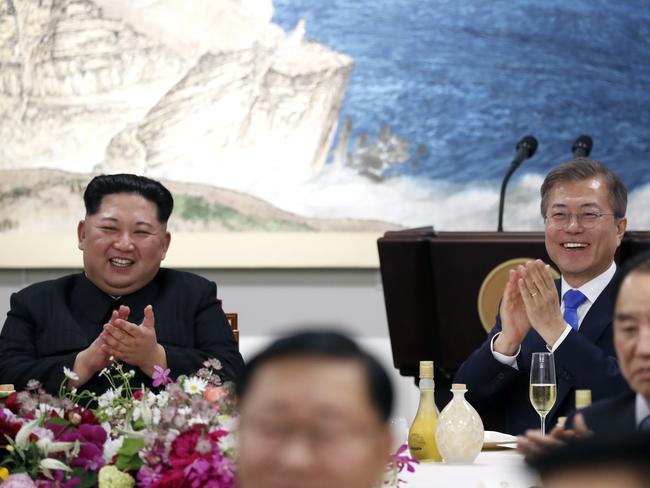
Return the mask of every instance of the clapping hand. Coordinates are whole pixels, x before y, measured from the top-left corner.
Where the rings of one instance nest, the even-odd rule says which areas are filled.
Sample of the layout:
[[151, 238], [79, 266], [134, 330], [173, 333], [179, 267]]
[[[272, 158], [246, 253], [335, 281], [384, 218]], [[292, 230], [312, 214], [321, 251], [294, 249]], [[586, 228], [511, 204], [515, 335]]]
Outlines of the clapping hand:
[[124, 362], [138, 367], [150, 377], [153, 373], [155, 365], [166, 367], [166, 356], [164, 348], [158, 344], [155, 329], [155, 318], [152, 305], [148, 305], [144, 310], [144, 317], [142, 323], [138, 325], [128, 321], [130, 310], [127, 306], [121, 306], [119, 311], [113, 313], [110, 321], [106, 324], [100, 338], [102, 342], [102, 351]]
[[558, 447], [574, 439], [585, 437], [593, 434], [588, 428], [582, 414], [579, 413], [575, 415], [573, 422], [574, 429], [567, 429], [563, 426], [558, 425], [547, 435], [543, 436], [540, 430], [528, 430], [517, 438], [517, 450], [523, 454], [528, 459], [541, 455], [550, 450]]
[[565, 330], [566, 324], [562, 316], [556, 288], [550, 266], [539, 260], [527, 262], [525, 266], [521, 267], [517, 284], [520, 296], [523, 302], [527, 316], [532, 327], [536, 330], [549, 346], [553, 346]]
[[501, 319], [502, 331], [495, 341], [494, 346], [495, 351], [510, 356], [515, 354], [519, 346], [530, 329], [530, 321], [527, 315], [525, 305], [519, 289], [518, 282], [522, 279], [524, 267], [520, 265], [517, 269], [510, 270], [500, 307], [499, 314]]

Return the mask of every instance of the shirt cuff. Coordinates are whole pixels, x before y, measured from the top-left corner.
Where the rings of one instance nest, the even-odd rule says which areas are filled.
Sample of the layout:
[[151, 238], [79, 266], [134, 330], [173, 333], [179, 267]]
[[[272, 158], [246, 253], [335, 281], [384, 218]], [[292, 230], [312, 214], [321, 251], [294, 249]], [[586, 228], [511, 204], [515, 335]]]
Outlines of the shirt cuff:
[[492, 339], [490, 345], [491, 351], [493, 356], [496, 360], [502, 364], [506, 365], [518, 370], [518, 366], [517, 364], [516, 359], [519, 354], [521, 350], [521, 344], [513, 356], [509, 356], [495, 351], [494, 348], [494, 340], [499, 336], [501, 332], [498, 332]]
[[566, 325], [564, 332], [562, 334], [554, 344], [553, 346], [549, 347], [549, 345], [546, 346], [549, 352], [554, 353], [568, 335], [573, 329], [572, 328], [568, 323], [564, 324]]

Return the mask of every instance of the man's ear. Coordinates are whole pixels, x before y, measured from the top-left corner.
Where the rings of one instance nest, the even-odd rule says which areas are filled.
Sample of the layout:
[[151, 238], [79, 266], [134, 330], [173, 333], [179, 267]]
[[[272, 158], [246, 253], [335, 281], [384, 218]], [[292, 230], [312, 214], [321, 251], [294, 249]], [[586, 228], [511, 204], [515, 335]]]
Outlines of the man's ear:
[[620, 245], [627, 226], [627, 218], [623, 217], [623, 218], [619, 219], [617, 223], [617, 230], [618, 244]]
[[167, 231], [163, 239], [163, 244], [161, 260], [164, 260], [171, 241], [171, 236], [170, 232]]
[[82, 250], [84, 249], [85, 237], [85, 222], [84, 220], [80, 220], [78, 224], [77, 230], [78, 242], [78, 249]]

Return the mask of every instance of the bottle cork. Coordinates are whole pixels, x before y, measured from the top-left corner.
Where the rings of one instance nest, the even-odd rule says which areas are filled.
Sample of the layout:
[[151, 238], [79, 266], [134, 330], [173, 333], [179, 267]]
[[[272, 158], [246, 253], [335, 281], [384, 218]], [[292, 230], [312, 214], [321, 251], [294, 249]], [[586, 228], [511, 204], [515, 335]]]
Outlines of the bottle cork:
[[433, 361], [420, 361], [420, 375], [419, 373], [420, 378], [426, 378], [433, 379], [434, 375], [434, 370]]

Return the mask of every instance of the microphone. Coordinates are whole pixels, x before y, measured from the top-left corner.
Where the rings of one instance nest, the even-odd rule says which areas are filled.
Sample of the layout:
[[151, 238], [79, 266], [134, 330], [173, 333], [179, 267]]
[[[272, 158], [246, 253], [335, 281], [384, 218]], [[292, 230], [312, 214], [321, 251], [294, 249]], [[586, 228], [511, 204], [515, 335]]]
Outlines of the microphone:
[[511, 164], [517, 167], [526, 159], [530, 158], [534, 155], [536, 151], [538, 146], [538, 142], [536, 138], [532, 135], [528, 135], [523, 138], [517, 143], [516, 148], [517, 152], [515, 158]]
[[572, 147], [572, 153], [574, 158], [584, 157], [585, 158], [589, 156], [591, 152], [593, 146], [593, 142], [592, 138], [588, 135], [580, 135], [575, 141]]
[[501, 188], [499, 206], [498, 225], [497, 232], [503, 232], [503, 228], [502, 226], [504, 206], [505, 193], [508, 181], [514, 172], [524, 160], [532, 157], [536, 152], [538, 145], [537, 139], [531, 135], [527, 135], [518, 142], [516, 146], [516, 155], [512, 162], [508, 171], [504, 177]]

